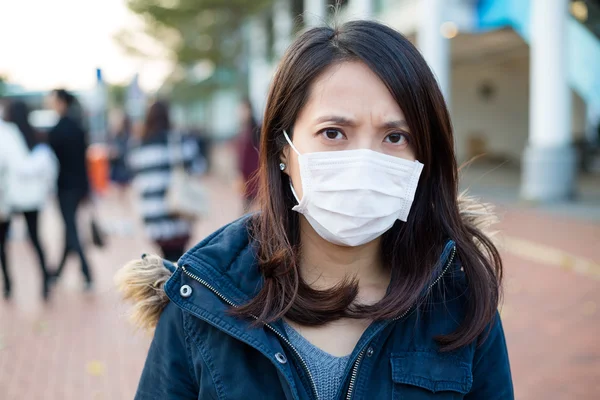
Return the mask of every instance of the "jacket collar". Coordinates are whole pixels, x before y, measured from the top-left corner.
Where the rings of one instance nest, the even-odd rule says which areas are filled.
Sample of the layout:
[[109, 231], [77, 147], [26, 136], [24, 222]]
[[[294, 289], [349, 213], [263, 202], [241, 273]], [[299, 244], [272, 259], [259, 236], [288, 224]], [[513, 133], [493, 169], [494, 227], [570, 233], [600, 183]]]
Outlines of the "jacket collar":
[[249, 301], [259, 290], [263, 279], [258, 268], [254, 246], [251, 244], [248, 233], [248, 226], [251, 216], [247, 215], [221, 228], [199, 243], [182, 257], [177, 264], [187, 272], [196, 276], [212, 287], [213, 292], [217, 292], [235, 304], [240, 305]]
[[[284, 351], [282, 342], [268, 333], [269, 329], [282, 338], [286, 338], [280, 321], [270, 324], [263, 329], [249, 329], [248, 321], [231, 316], [228, 312], [230, 306], [238, 306], [247, 302], [259, 291], [263, 280], [257, 265], [255, 249], [249, 237], [248, 230], [249, 215], [240, 219], [222, 228], [201, 242], [181, 258], [175, 268], [167, 263], [166, 268], [174, 272], [164, 286], [164, 291], [170, 300], [186, 311], [254, 348], [270, 359], [289, 384], [295, 399], [300, 398], [289, 363], [283, 365], [275, 360], [274, 355]], [[392, 321], [379, 321], [374, 323], [365, 331], [351, 355], [346, 374], [369, 342]], [[447, 261], [454, 253], [454, 242], [448, 241], [443, 251], [434, 276], [440, 276], [451, 263]]]
[[[248, 226], [251, 216], [247, 215], [223, 227], [202, 241], [189, 251], [178, 261], [178, 265], [188, 277], [192, 277], [217, 295], [221, 300], [215, 297], [215, 301], [226, 300], [236, 305], [242, 305], [251, 300], [259, 291], [264, 281], [257, 264], [255, 247], [249, 237]], [[448, 240], [441, 254], [431, 279], [432, 283], [444, 272], [448, 259], [452, 256], [455, 245], [452, 240]], [[206, 308], [207, 304], [196, 304], [202, 308]], [[171, 298], [172, 301], [178, 302], [176, 298]], [[167, 282], [168, 287], [172, 282]]]

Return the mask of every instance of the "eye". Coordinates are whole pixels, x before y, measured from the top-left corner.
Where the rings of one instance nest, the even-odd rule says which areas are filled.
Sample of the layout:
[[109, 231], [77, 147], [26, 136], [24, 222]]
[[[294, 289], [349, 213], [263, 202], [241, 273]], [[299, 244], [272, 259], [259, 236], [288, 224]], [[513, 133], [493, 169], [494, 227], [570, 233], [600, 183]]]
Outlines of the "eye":
[[346, 138], [346, 136], [340, 130], [331, 128], [326, 128], [319, 132], [319, 134], [323, 136], [326, 140], [341, 140]]
[[408, 136], [405, 134], [400, 132], [396, 132], [390, 134], [386, 136], [385, 141], [391, 144], [398, 145], [404, 145], [408, 143]]

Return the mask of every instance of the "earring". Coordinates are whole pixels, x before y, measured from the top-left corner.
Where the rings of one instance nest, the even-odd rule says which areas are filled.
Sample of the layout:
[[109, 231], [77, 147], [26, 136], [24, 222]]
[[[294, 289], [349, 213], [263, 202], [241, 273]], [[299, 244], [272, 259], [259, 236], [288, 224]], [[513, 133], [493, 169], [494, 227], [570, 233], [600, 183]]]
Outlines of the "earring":
[[280, 163], [279, 166], [280, 170], [283, 171], [285, 170], [286, 166], [286, 164], [284, 163]]

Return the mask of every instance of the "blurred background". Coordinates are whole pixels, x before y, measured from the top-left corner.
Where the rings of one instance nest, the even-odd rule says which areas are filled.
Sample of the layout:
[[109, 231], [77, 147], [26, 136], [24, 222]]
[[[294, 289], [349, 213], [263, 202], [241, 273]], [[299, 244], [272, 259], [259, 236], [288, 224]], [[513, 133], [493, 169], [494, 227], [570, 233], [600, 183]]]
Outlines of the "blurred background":
[[[0, 3], [0, 114], [10, 121], [14, 104], [25, 104], [27, 121], [39, 144], [48, 143], [56, 151], [61, 121], [68, 116], [84, 134], [89, 146], [69, 151], [58, 159], [82, 152], [91, 190], [73, 205], [80, 243], [72, 246], [61, 188], [34, 212], [26, 210], [0, 219], [3, 246], [12, 289], [0, 303], [0, 399], [132, 399], [151, 337], [131, 327], [113, 286], [112, 276], [125, 262], [147, 252], [176, 253], [177, 246], [190, 246], [217, 228], [253, 208], [254, 186], [248, 181], [256, 169], [258, 133], [270, 80], [284, 51], [298, 33], [311, 26], [360, 18], [378, 19], [403, 33], [419, 47], [436, 75], [451, 110], [457, 158], [461, 166], [461, 187], [495, 205], [500, 219], [498, 238], [506, 269], [503, 314], [517, 399], [597, 399], [600, 395], [600, 81], [600, 1], [594, 0], [115, 0], [24, 0]], [[168, 117], [162, 130], [177, 134], [189, 177], [205, 187], [207, 214], [193, 225], [154, 223], [166, 206], [146, 196], [148, 179], [153, 180], [135, 160], [143, 156], [157, 99]], [[62, 103], [54, 89], [65, 89], [74, 100]], [[40, 274], [38, 248], [43, 248], [47, 274]], [[47, 279], [52, 288], [46, 301], [38, 289]], [[65, 257], [71, 250], [84, 254], [79, 260]], [[90, 267], [82, 280], [78, 262]], [[65, 267], [59, 279], [51, 274], [61, 265]], [[30, 240], [33, 225], [39, 240]]]

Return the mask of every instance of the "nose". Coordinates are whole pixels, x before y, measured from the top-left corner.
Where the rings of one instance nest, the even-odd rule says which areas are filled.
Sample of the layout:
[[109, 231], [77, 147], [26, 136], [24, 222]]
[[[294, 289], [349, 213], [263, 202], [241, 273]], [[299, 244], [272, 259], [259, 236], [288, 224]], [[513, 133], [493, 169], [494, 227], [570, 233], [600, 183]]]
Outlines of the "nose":
[[378, 132], [373, 128], [365, 127], [360, 128], [355, 136], [355, 140], [351, 141], [350, 145], [350, 149], [354, 150], [363, 149], [367, 149], [375, 151], [381, 151], [380, 145], [380, 141]]

